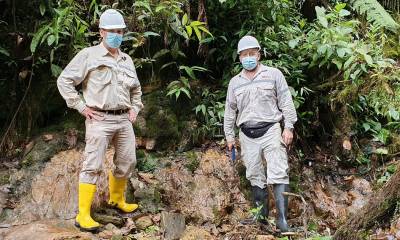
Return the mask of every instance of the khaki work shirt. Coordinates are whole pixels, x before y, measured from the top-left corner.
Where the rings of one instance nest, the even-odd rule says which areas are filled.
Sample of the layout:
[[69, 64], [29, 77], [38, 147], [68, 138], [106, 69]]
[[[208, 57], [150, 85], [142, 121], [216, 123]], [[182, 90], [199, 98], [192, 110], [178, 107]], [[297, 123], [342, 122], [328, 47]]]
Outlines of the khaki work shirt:
[[[95, 109], [109, 110], [133, 109], [137, 114], [143, 107], [141, 100], [141, 88], [133, 62], [130, 56], [122, 52], [118, 49], [119, 53], [116, 59], [111, 55], [102, 43], [101, 44], [83, 49], [75, 56], [62, 72], [57, 81], [58, 88], [62, 96], [66, 101], [68, 107], [73, 108], [81, 112], [88, 106]], [[82, 83], [83, 99], [74, 87]]]
[[231, 79], [228, 88], [225, 108], [224, 121], [224, 130], [226, 138], [228, 142], [233, 142], [235, 137], [234, 130], [235, 120], [238, 127], [243, 123], [248, 121], [255, 122], [279, 122], [283, 119], [285, 128], [292, 129], [294, 124], [297, 120], [296, 112], [289, 88], [284, 76], [281, 71], [275, 68], [261, 65], [258, 71], [252, 80], [247, 79], [244, 74], [244, 70], [240, 73]]

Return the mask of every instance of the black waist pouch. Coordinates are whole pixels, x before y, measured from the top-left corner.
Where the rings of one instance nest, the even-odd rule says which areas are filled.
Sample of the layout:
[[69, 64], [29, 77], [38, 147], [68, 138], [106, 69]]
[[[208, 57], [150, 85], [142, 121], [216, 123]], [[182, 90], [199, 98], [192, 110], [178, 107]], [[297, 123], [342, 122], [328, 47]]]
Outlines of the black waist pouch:
[[269, 129], [271, 127], [276, 123], [274, 122], [269, 122], [251, 123], [246, 122], [240, 125], [241, 132], [242, 131], [247, 137], [252, 138], [258, 138], [264, 135]]

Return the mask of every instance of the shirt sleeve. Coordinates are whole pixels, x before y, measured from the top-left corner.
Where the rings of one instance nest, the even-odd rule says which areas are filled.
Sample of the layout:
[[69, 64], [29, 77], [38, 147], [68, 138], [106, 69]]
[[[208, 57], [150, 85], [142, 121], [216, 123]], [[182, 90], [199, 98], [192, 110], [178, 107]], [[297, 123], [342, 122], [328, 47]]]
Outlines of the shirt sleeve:
[[235, 136], [234, 129], [236, 118], [237, 104], [236, 99], [233, 92], [233, 88], [231, 84], [229, 84], [227, 94], [225, 106], [224, 119], [224, 131], [227, 142], [234, 142]]
[[87, 65], [88, 53], [86, 49], [83, 49], [77, 54], [65, 68], [60, 75], [57, 80], [57, 86], [60, 93], [65, 100], [68, 107], [73, 108], [81, 112], [87, 107], [83, 99], [75, 88], [78, 85], [85, 79], [88, 72]]
[[134, 86], [131, 88], [130, 93], [130, 98], [132, 109], [138, 114], [143, 107], [144, 107], [142, 103], [141, 98], [142, 94], [141, 87], [139, 80], [137, 76], [136, 70], [133, 62], [131, 58], [129, 57], [131, 68], [132, 66], [132, 71], [134, 72], [135, 82]]
[[294, 125], [297, 120], [297, 116], [295, 108], [289, 88], [285, 78], [281, 71], [278, 70], [278, 72], [276, 82], [277, 94], [278, 106], [279, 108], [282, 112], [284, 120], [284, 127], [286, 128], [293, 129]]

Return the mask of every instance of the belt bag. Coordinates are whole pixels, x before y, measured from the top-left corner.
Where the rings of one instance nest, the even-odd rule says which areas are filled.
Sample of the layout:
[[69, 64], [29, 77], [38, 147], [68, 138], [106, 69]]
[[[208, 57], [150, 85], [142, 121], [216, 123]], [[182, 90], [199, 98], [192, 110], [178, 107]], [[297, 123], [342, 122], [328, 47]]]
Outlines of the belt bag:
[[246, 123], [241, 124], [240, 127], [241, 131], [248, 137], [251, 138], [258, 138], [264, 135], [269, 129], [271, 127], [276, 123], [274, 122], [269, 122], [251, 123], [251, 124], [244, 122]]

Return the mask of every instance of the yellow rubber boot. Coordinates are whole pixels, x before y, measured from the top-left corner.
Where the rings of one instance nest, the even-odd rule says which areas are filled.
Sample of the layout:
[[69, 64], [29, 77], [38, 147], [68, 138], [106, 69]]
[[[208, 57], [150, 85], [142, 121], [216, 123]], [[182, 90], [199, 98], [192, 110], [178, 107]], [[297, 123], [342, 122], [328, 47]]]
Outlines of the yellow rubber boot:
[[76, 217], [75, 225], [81, 229], [81, 230], [88, 231], [93, 231], [97, 230], [100, 226], [100, 224], [92, 219], [90, 215], [91, 206], [96, 190], [96, 185], [92, 184], [83, 183], [79, 183], [79, 212], [77, 216]]
[[109, 186], [110, 198], [108, 204], [117, 208], [123, 211], [124, 212], [128, 213], [132, 212], [138, 208], [138, 204], [129, 204], [125, 202], [125, 199], [124, 194], [127, 183], [127, 179], [125, 178], [115, 178], [111, 172], [109, 172]]

